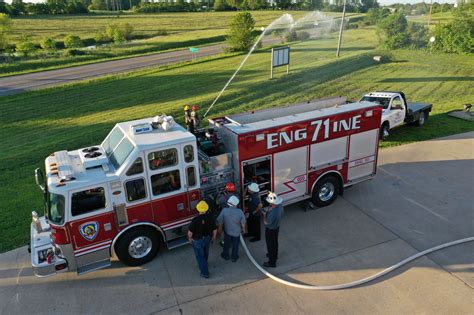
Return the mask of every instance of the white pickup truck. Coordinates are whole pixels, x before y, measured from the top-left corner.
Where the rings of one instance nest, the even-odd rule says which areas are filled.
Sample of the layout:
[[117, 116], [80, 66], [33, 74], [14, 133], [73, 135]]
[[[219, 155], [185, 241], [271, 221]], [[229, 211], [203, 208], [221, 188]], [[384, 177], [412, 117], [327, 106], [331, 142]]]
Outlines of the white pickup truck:
[[366, 101], [376, 103], [382, 105], [383, 109], [381, 123], [380, 135], [381, 139], [385, 140], [388, 138], [391, 129], [397, 127], [406, 123], [411, 125], [422, 126], [427, 120], [432, 108], [432, 104], [426, 103], [421, 103], [407, 102], [404, 92], [382, 91], [378, 91], [376, 92], [368, 93], [361, 98], [360, 102]]

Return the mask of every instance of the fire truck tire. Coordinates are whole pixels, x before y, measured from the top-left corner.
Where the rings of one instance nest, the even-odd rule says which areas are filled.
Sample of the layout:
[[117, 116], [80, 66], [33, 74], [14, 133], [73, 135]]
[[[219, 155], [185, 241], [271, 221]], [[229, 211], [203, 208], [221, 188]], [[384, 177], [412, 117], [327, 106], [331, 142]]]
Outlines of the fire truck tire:
[[122, 235], [115, 245], [115, 251], [121, 262], [129, 266], [137, 266], [142, 265], [154, 259], [158, 252], [162, 242], [158, 232], [151, 227], [138, 227], [131, 230]]
[[341, 191], [341, 185], [339, 180], [336, 176], [332, 175], [327, 175], [322, 178], [318, 180], [313, 189], [312, 194], [312, 200], [315, 205], [319, 207], [329, 206], [337, 197]]

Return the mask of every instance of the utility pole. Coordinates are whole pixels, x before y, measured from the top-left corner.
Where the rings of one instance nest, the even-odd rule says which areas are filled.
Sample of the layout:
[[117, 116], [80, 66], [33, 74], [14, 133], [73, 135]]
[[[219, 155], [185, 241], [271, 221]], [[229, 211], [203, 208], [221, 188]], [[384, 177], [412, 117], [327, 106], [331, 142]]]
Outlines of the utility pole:
[[343, 10], [341, 22], [339, 34], [338, 41], [338, 43], [336, 57], [339, 57], [340, 53], [341, 44], [342, 40], [342, 34], [344, 25], [345, 17], [346, 4], [346, 0], [344, 0], [343, 5]]
[[428, 28], [430, 25], [431, 18], [432, 12], [433, 0], [431, 0], [430, 5], [430, 7], [428, 19]]

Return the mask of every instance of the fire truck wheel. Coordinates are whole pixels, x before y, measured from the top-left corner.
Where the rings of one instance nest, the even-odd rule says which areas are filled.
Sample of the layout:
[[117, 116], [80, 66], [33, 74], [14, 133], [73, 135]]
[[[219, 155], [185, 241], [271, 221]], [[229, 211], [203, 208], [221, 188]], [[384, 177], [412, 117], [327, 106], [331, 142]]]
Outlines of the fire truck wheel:
[[390, 134], [390, 128], [388, 123], [386, 122], [381, 126], [380, 131], [380, 139], [384, 141], [387, 140]]
[[115, 247], [116, 253], [121, 262], [129, 266], [138, 266], [146, 263], [154, 259], [159, 250], [160, 244], [160, 238], [157, 232], [151, 228], [147, 227], [138, 227], [131, 230], [124, 234], [118, 241]]
[[313, 189], [312, 196], [312, 201], [316, 206], [321, 207], [327, 206], [335, 200], [339, 194], [341, 189], [339, 180], [335, 176], [329, 175], [322, 178], [318, 181]]

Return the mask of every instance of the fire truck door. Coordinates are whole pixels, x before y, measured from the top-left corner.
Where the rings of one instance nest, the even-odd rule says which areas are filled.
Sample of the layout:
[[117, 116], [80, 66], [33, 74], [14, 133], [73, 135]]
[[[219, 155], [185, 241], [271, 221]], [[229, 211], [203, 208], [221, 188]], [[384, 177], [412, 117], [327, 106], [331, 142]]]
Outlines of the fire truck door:
[[80, 274], [106, 267], [110, 265], [110, 246], [113, 238], [116, 233], [115, 226], [115, 222], [108, 184], [104, 183], [70, 192], [71, 216], [72, 219], [69, 225], [72, 238], [77, 267], [78, 274]]
[[121, 229], [129, 224], [132, 224], [136, 222], [149, 222], [153, 221], [152, 208], [150, 201], [150, 192], [147, 188], [147, 170], [145, 166], [145, 159], [143, 153], [136, 157], [133, 163], [126, 172], [121, 184], [121, 190], [124, 190], [124, 193], [116, 195], [113, 193], [115, 200], [114, 210], [116, 215], [118, 228]]
[[274, 187], [276, 193], [286, 201], [295, 198], [303, 196], [307, 193], [307, 172], [308, 168], [307, 164], [308, 154], [308, 146], [288, 150], [274, 154]]

